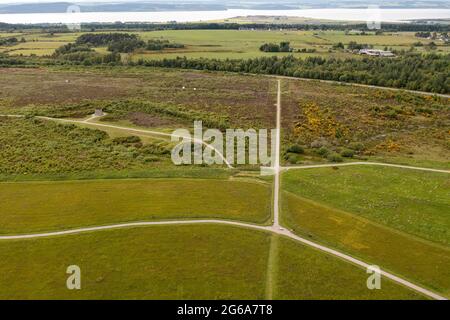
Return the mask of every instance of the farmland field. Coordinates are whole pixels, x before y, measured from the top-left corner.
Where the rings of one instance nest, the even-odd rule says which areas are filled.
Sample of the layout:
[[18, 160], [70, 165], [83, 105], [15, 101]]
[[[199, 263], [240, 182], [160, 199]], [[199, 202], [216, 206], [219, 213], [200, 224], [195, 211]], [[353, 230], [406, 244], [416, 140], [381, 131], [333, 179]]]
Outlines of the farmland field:
[[[266, 295], [268, 254], [271, 238], [270, 234], [223, 226], [203, 225], [199, 226], [166, 226], [110, 231], [49, 239], [0, 243], [0, 259], [9, 263], [0, 265], [0, 287], [8, 287], [8, 291], [0, 290], [0, 299], [125, 299], [264, 299]], [[349, 264], [284, 239], [278, 239], [279, 260], [273, 288], [274, 298], [303, 299], [313, 297], [317, 299], [423, 299], [423, 297], [387, 280], [383, 281], [383, 290], [368, 291], [365, 285], [365, 271]], [[82, 291], [68, 291], [65, 286], [67, 266], [76, 263], [85, 271]], [[284, 271], [294, 269], [298, 271], [294, 276]]]
[[[449, 275], [443, 276], [447, 272], [450, 261], [450, 252], [448, 248], [448, 205], [442, 196], [448, 193], [448, 178], [445, 174], [440, 177], [433, 174], [418, 174], [383, 168], [382, 170], [368, 168], [348, 169], [335, 170], [331, 169], [317, 169], [310, 171], [287, 172], [284, 176], [283, 183], [284, 193], [282, 203], [282, 220], [297, 233], [349, 252], [373, 263], [383, 265], [393, 272], [398, 273], [448, 295], [450, 291]], [[435, 241], [423, 240], [427, 238]], [[319, 181], [323, 182], [318, 186]], [[415, 236], [410, 233], [422, 236]]]
[[[178, 56], [185, 56], [189, 58], [246, 59], [274, 55], [274, 53], [264, 53], [259, 50], [261, 45], [268, 42], [277, 43], [284, 41], [289, 41], [294, 49], [313, 49], [315, 52], [294, 52], [293, 54], [298, 57], [316, 56], [342, 58], [356, 56], [350, 53], [331, 50], [334, 44], [341, 42], [346, 45], [352, 41], [372, 45], [379, 50], [387, 47], [399, 50], [408, 50], [415, 43], [420, 42], [424, 45], [430, 44], [431, 40], [416, 38], [413, 32], [407, 32], [397, 33], [389, 32], [379, 35], [369, 32], [364, 35], [348, 34], [342, 31], [306, 31], [274, 30], [270, 31], [232, 30], [169, 30], [167, 31], [136, 31], [131, 33], [136, 34], [144, 40], [157, 39], [162, 39], [184, 44], [186, 48], [178, 49], [167, 49], [161, 52], [155, 51], [149, 51], [139, 52], [132, 55], [132, 60], [145, 59], [151, 59], [174, 58]], [[82, 33], [55, 33], [51, 35], [47, 33], [28, 33], [24, 34], [16, 33], [8, 37], [24, 38], [27, 42], [8, 47], [0, 47], [0, 51], [4, 51], [14, 55], [51, 55], [55, 49], [64, 44], [75, 41]], [[436, 53], [448, 53], [450, 50], [448, 45], [438, 43]], [[425, 46], [415, 48], [419, 52], [425, 52]], [[287, 55], [287, 53], [275, 53], [280, 56]]]
[[[312, 56], [349, 57], [355, 56], [349, 53], [337, 52], [330, 52], [333, 44], [340, 42], [347, 44], [352, 41], [360, 43], [366, 43], [380, 49], [392, 46], [406, 49], [419, 40], [411, 33], [381, 35], [347, 35], [343, 32], [331, 31], [228, 31], [214, 31], [200, 30], [198, 31], [162, 31], [140, 34], [143, 39], [154, 39], [161, 38], [188, 45], [186, 49], [173, 52], [153, 53], [136, 54], [133, 58], [137, 59], [141, 58], [150, 59], [173, 58], [177, 56], [185, 56], [189, 58], [196, 58], [200, 57], [222, 59], [245, 59], [273, 55], [273, 53], [265, 53], [258, 50], [261, 45], [268, 42], [277, 43], [284, 41], [289, 41], [294, 49], [316, 49], [314, 53], [294, 53], [295, 56], [302, 57]], [[441, 50], [448, 52], [449, 48], [443, 45]], [[285, 53], [276, 53], [280, 55], [288, 55]], [[425, 39], [424, 44], [428, 43]]]

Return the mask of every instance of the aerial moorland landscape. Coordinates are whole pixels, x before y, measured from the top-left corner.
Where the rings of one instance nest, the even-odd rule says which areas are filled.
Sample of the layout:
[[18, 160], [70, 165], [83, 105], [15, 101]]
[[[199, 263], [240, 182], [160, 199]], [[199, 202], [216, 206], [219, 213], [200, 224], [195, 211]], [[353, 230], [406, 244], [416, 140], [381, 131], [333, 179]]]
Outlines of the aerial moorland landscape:
[[[189, 300], [447, 300], [450, 296], [450, 50], [448, 19], [382, 23], [381, 29], [371, 29], [366, 22], [279, 16], [246, 16], [198, 22], [130, 22], [82, 23], [78, 26], [58, 24], [1, 23], [2, 14], [31, 14], [61, 12], [47, 3], [47, 11], [36, 4], [23, 12], [16, 6], [0, 6], [0, 256], [0, 300], [92, 299]], [[81, 271], [81, 288], [70, 289], [67, 268], [74, 265]], [[263, 163], [261, 153], [263, 130], [269, 131], [270, 163]], [[370, 288], [368, 278], [375, 267], [380, 269], [382, 288]], [[206, 1], [189, 8], [194, 11], [220, 9], [220, 2]], [[228, 137], [230, 130], [243, 133], [230, 145], [216, 136]], [[191, 162], [176, 163], [175, 158], [181, 148], [183, 157]], [[426, 8], [449, 8], [437, 0]], [[266, 2], [262, 7], [244, 7], [250, 10], [272, 10]], [[254, 145], [260, 150], [256, 162], [251, 162]], [[210, 153], [217, 162], [209, 163], [204, 159]], [[291, 10], [292, 2], [286, 1], [282, 10]], [[150, 1], [141, 11], [153, 11]], [[216, 140], [204, 138], [213, 133]]]

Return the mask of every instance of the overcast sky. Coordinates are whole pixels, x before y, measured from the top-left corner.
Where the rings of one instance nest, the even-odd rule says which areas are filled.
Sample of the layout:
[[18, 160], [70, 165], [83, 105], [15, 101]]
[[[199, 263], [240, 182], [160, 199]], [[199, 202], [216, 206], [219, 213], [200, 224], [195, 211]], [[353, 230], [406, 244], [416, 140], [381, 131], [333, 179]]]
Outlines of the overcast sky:
[[[69, 2], [73, 3], [88, 2], [111, 2], [109, 3], [118, 2], [124, 2], [131, 1], [135, 2], [139, 1], [158, 2], [162, 3], [167, 2], [175, 2], [179, 1], [188, 2], [202, 2], [215, 1], [213, 0], [71, 0], [15, 0], [0, 0], [0, 4], [24, 3], [55, 2]], [[394, 2], [404, 2], [413, 1], [415, 0], [394, 0]], [[270, 0], [260, 0], [260, 2], [268, 3], [273, 2]], [[421, 0], [420, 2], [434, 1], [432, 0]], [[386, 2], [389, 0], [380, 0], [380, 3]], [[302, 0], [296, 0], [301, 4]], [[223, 0], [220, 2], [227, 2], [227, 0]], [[233, 0], [233, 2], [237, 2], [240, 0]], [[258, 0], [253, 0], [254, 2], [258, 2]], [[296, 2], [295, 0], [291, 2]], [[343, 0], [348, 1], [350, 0]]]
[[[129, 1], [136, 2], [141, 1], [154, 2], [158, 2], [162, 3], [167, 2], [175, 2], [179, 1], [188, 2], [203, 2], [201, 1], [207, 2], [212, 0], [71, 0], [17, 0], [0, 0], [0, 4], [26, 3], [52, 2], [68, 2], [72, 3], [89, 2], [107, 2], [111, 3], [118, 2], [125, 2]], [[261, 2], [270, 2], [270, 0], [261, 0]], [[223, 0], [224, 3], [227, 0]], [[238, 1], [233, 1], [236, 2]]]
[[[0, 0], [0, 4], [24, 3], [29, 3], [50, 2], [68, 2], [72, 3], [89, 2], [107, 2], [111, 3], [118, 2], [126, 2], [128, 1], [127, 0], [71, 0], [18, 0]], [[138, 2], [138, 1], [159, 2], [163, 3], [164, 2], [171, 2], [182, 1], [187, 2], [204, 1], [206, 2], [210, 0], [168, 0], [170, 1], [164, 0], [128, 0], [129, 1]]]

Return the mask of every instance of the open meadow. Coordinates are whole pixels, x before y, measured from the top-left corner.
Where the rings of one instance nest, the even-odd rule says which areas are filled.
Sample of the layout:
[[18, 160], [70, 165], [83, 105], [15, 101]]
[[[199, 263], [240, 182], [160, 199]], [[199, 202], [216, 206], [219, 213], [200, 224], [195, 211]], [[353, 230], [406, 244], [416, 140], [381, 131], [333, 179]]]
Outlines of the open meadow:
[[[181, 57], [194, 58], [233, 59], [246, 59], [276, 55], [285, 56], [290, 53], [261, 52], [258, 48], [265, 43], [273, 43], [277, 44], [284, 41], [290, 42], [291, 46], [294, 50], [293, 55], [297, 57], [307, 57], [312, 56], [342, 58], [348, 58], [357, 56], [349, 52], [334, 49], [332, 46], [340, 42], [346, 46], [351, 42], [370, 45], [377, 49], [391, 48], [395, 50], [403, 50], [407, 51], [415, 44], [421, 41], [422, 45], [414, 47], [417, 52], [427, 53], [426, 46], [433, 41], [415, 37], [414, 32], [387, 32], [379, 35], [369, 31], [364, 34], [352, 33], [347, 33], [343, 31], [325, 30], [297, 31], [277, 29], [271, 30], [247, 30], [175, 30], [153, 31], [133, 31], [128, 33], [137, 34], [142, 40], [167, 40], [171, 42], [184, 44], [184, 48], [172, 49], [165, 49], [161, 51], [142, 51], [131, 54], [131, 58], [135, 61], [142, 59], [146, 60]], [[82, 33], [78, 32], [66, 33], [43, 33], [27, 31], [23, 33], [0, 33], [0, 38], [17, 37], [26, 41], [12, 46], [6, 46], [0, 47], [0, 52], [4, 52], [14, 56], [20, 55], [27, 56], [33, 55], [40, 56], [52, 55], [57, 48], [70, 42], [74, 42]], [[444, 43], [436, 42], [437, 47], [433, 51], [437, 53], [450, 53], [450, 47]], [[110, 31], [103, 31], [95, 33], [107, 33]], [[102, 48], [97, 48], [98, 52], [102, 52]], [[303, 48], [308, 52], [302, 52]]]
[[364, 168], [336, 168], [290, 171], [283, 175], [283, 183], [282, 216], [283, 222], [297, 233], [319, 242], [328, 244], [349, 252], [372, 263], [382, 265], [392, 271], [448, 295], [450, 288], [448, 266], [450, 262], [448, 213], [450, 205], [448, 202], [449, 182], [448, 174], [430, 173], [422, 173], [401, 169], [362, 167]]
[[[0, 265], [0, 287], [9, 289], [0, 291], [0, 298], [5, 299], [209, 299], [364, 299], [424, 299], [424, 297], [387, 280], [382, 281], [383, 290], [367, 290], [365, 283], [365, 271], [345, 262], [282, 238], [272, 239], [270, 234], [237, 228], [211, 225], [195, 226], [164, 226], [108, 231], [48, 239], [6, 242], [0, 242], [0, 259], [9, 263]], [[66, 287], [66, 268], [75, 262], [84, 270], [82, 291], [69, 291]], [[276, 263], [269, 273], [268, 264], [271, 241], [277, 241], [275, 256]]]
[[285, 174], [283, 184], [286, 190], [324, 205], [352, 213], [392, 228], [400, 230], [428, 240], [450, 246], [450, 217], [448, 213], [450, 206], [450, 181], [447, 174], [428, 172], [417, 172], [403, 169], [371, 167], [358, 167], [333, 169], [327, 168], [321, 169], [292, 171]]
[[[271, 213], [270, 203], [271, 193], [270, 185], [243, 181], [188, 179], [135, 179], [131, 180], [103, 180], [56, 182], [0, 183], [0, 200], [2, 204], [0, 211], [0, 234], [13, 234], [56, 230], [137, 221], [201, 219], [202, 218], [238, 220], [262, 224], [269, 220]], [[41, 194], [47, 195], [44, 199]]]

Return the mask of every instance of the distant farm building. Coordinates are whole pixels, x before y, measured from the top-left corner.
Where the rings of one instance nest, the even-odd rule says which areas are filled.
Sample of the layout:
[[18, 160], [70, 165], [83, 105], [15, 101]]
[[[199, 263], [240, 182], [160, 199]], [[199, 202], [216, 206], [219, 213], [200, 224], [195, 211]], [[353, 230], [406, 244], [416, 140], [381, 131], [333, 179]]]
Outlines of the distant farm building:
[[102, 109], [96, 109], [94, 115], [98, 117], [104, 116], [104, 113]]
[[390, 51], [387, 51], [375, 49], [361, 49], [359, 52], [359, 54], [364, 55], [374, 56], [385, 57], [392, 57], [396, 56]]

